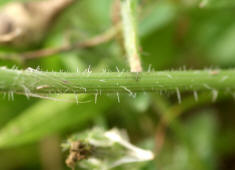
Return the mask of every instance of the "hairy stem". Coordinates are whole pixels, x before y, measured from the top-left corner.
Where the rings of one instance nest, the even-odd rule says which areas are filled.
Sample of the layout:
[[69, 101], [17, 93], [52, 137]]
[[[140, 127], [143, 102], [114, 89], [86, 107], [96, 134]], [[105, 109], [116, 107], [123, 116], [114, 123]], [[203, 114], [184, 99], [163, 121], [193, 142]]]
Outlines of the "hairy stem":
[[138, 3], [137, 0], [121, 0], [121, 8], [123, 27], [124, 40], [125, 48], [129, 62], [131, 70], [131, 72], [141, 72], [142, 70], [140, 58], [138, 48], [138, 42], [136, 18], [137, 4]]
[[133, 96], [135, 92], [152, 92], [160, 90], [175, 90], [177, 93], [182, 90], [215, 90], [223, 90], [230, 91], [235, 90], [235, 70], [207, 71], [181, 71], [145, 72], [140, 73], [126, 72], [117, 72], [95, 73], [88, 72], [76, 73], [54, 72], [44, 72], [28, 69], [24, 71], [18, 70], [13, 70], [4, 68], [0, 68], [0, 92], [6, 92], [13, 93], [13, 92], [26, 94], [33, 93], [94, 93], [98, 94], [103, 93], [128, 93]]

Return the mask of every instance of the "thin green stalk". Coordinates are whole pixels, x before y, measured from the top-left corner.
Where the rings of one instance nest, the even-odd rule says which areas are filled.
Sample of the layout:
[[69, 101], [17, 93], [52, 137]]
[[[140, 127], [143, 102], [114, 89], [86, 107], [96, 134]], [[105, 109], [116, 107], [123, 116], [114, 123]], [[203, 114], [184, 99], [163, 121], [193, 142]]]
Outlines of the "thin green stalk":
[[30, 93], [93, 93], [97, 94], [104, 93], [128, 93], [133, 96], [135, 92], [152, 92], [162, 90], [173, 90], [177, 92], [184, 90], [211, 90], [215, 92], [218, 90], [223, 90], [230, 91], [235, 90], [235, 70], [205, 71], [180, 71], [144, 72], [140, 73], [126, 72], [110, 72], [96, 73], [86, 72], [76, 73], [54, 72], [45, 72], [29, 69], [23, 71], [4, 68], [0, 68], [0, 92], [18, 93], [22, 93], [30, 95]]
[[142, 70], [140, 58], [138, 50], [138, 45], [137, 26], [137, 21], [136, 23], [137, 17], [136, 18], [137, 12], [137, 7], [138, 1], [136, 0], [121, 0], [121, 10], [123, 26], [123, 32], [125, 48], [129, 62], [131, 70], [131, 72], [141, 72]]

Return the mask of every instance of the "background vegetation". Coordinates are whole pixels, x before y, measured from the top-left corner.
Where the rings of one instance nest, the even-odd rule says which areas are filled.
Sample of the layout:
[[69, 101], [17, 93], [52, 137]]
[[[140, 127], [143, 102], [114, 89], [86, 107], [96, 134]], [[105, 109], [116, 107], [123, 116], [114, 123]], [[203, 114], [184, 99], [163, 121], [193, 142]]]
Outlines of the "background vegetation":
[[[202, 92], [181, 92], [176, 90], [172, 92], [162, 91], [158, 93], [140, 93], [136, 95], [120, 94], [119, 98], [116, 94], [103, 94], [99, 96], [82, 94], [74, 95], [49, 95], [42, 99], [22, 95], [0, 94], [0, 170], [43, 169], [47, 170], [54, 169], [61, 170], [66, 168], [64, 161], [67, 153], [61, 152], [60, 144], [68, 138], [71, 134], [95, 127], [101, 127], [107, 129], [115, 127], [126, 130], [132, 143], [155, 152], [155, 160], [139, 165], [130, 165], [132, 169], [161, 170], [186, 170], [235, 169], [234, 163], [235, 159], [235, 141], [234, 92], [229, 90], [221, 92], [214, 91]], [[235, 64], [235, 25], [234, 21], [235, 1], [231, 0], [140, 0], [138, 10], [139, 19], [138, 30], [140, 41], [141, 56], [143, 70], [164, 70], [205, 69], [214, 70], [234, 68]], [[129, 71], [129, 66], [118, 37], [107, 43], [91, 48], [78, 50], [31, 60], [21, 63], [15, 61], [1, 60], [0, 66], [23, 69], [30, 68], [52, 71], [76, 72], [78, 67], [80, 71], [89, 70], [96, 72], [105, 70], [110, 71], [124, 70]], [[59, 17], [43, 43], [38, 48], [54, 48], [70, 42], [82, 41], [99, 34], [112, 27], [113, 1], [109, 0], [80, 0], [66, 10]], [[0, 54], [5, 54], [18, 51], [1, 47]], [[0, 4], [4, 6], [9, 0], [2, 0]]]

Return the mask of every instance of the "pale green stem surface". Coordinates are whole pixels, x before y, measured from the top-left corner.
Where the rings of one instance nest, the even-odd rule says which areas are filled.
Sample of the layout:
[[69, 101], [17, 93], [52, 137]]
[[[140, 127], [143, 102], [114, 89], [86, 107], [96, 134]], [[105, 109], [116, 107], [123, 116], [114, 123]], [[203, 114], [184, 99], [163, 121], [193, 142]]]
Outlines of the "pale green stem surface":
[[152, 92], [162, 90], [173, 90], [177, 92], [184, 90], [223, 90], [230, 91], [235, 90], [235, 70], [228, 70], [212, 71], [208, 70], [200, 71], [168, 71], [133, 73], [135, 72], [107, 72], [99, 73], [83, 72], [79, 73], [51, 72], [45, 72], [27, 69], [28, 70], [17, 70], [2, 68], [0, 68], [0, 92], [21, 93], [30, 95], [30, 93], [44, 93], [48, 94], [53, 93], [93, 93], [97, 94], [104, 93], [128, 93], [133, 96], [135, 92]]
[[138, 45], [137, 26], [136, 21], [137, 17], [136, 14], [138, 1], [136, 0], [121, 0], [121, 12], [122, 16], [123, 34], [125, 47], [126, 53], [129, 63], [131, 70], [131, 72], [141, 72], [142, 70], [140, 58], [138, 50]]

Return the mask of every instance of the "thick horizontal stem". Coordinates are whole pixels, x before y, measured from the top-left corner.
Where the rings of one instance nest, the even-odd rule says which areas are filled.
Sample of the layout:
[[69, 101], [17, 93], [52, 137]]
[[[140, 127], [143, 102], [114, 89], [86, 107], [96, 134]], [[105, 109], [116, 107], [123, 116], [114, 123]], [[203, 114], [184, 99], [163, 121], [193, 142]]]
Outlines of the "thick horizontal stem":
[[151, 72], [133, 73], [135, 72], [105, 72], [101, 73], [81, 72], [76, 73], [54, 72], [45, 72], [29, 69], [23, 71], [21, 70], [13, 70], [4, 68], [0, 68], [0, 91], [5, 92], [14, 93], [12, 92], [29, 94], [32, 93], [120, 93], [125, 92], [130, 94], [130, 95], [136, 92], [147, 92], [163, 90], [177, 90], [177, 92], [183, 90], [225, 90], [230, 91], [235, 90], [235, 70], [226, 70], [214, 71], [210, 70], [198, 71], [173, 71]]

